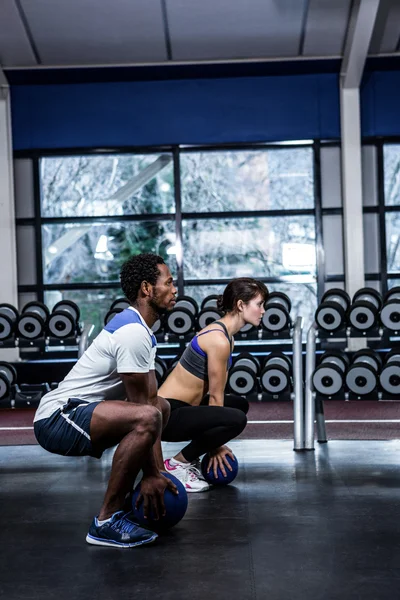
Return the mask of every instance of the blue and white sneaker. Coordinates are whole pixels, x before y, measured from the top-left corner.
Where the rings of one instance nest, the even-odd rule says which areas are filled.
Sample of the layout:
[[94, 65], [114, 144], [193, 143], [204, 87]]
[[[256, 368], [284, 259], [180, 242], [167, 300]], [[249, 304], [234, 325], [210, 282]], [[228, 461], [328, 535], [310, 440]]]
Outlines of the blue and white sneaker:
[[128, 515], [122, 511], [118, 511], [112, 515], [110, 519], [101, 525], [99, 525], [97, 517], [94, 518], [85, 540], [90, 544], [102, 546], [108, 546], [122, 548], [129, 548], [151, 543], [157, 539], [158, 535], [154, 532], [150, 531], [139, 526], [128, 518]]

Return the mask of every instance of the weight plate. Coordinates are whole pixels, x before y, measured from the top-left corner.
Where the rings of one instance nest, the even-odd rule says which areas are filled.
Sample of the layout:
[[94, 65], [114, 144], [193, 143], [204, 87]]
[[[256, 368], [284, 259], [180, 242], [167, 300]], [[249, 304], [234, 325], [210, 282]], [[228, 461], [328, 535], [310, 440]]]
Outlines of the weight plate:
[[175, 308], [169, 312], [166, 321], [166, 329], [167, 331], [176, 335], [184, 335], [188, 333], [193, 329], [194, 325], [194, 319], [193, 314], [184, 308]]
[[373, 367], [366, 363], [361, 364], [357, 363], [350, 366], [346, 375], [346, 387], [352, 392], [358, 395], [366, 395], [371, 393], [376, 389], [377, 383], [377, 374]]
[[17, 332], [20, 337], [31, 340], [36, 339], [44, 334], [45, 328], [45, 323], [43, 319], [36, 313], [24, 312], [19, 318], [17, 324]]
[[10, 391], [10, 384], [8, 380], [0, 370], [0, 400], [2, 400], [9, 397]]
[[109, 310], [105, 317], [104, 321], [104, 325], [106, 325], [118, 314], [123, 310], [122, 308]]
[[315, 320], [318, 326], [322, 329], [328, 331], [334, 331], [338, 329], [345, 324], [345, 312], [342, 306], [336, 302], [328, 302], [328, 301], [320, 304], [317, 309], [315, 315]]
[[391, 362], [392, 360], [400, 362], [400, 350], [394, 349], [393, 349], [386, 354], [384, 358], [385, 363]]
[[161, 319], [159, 319], [153, 324], [152, 328], [151, 328], [154, 334], [160, 333], [162, 329], [162, 323]]
[[114, 301], [113, 302], [110, 307], [110, 311], [115, 309], [119, 309], [123, 310], [129, 307], [130, 306], [130, 302], [125, 298], [119, 298]]
[[270, 394], [279, 394], [287, 390], [290, 382], [287, 369], [277, 364], [265, 366], [261, 374], [260, 378], [260, 382], [262, 387], [264, 391]]
[[289, 314], [291, 311], [291, 302], [289, 297], [285, 294], [281, 292], [271, 292], [268, 296], [267, 300], [266, 301], [266, 306], [270, 304], [275, 304], [282, 305], [286, 310]]
[[358, 300], [358, 301], [354, 303], [350, 309], [348, 318], [350, 323], [356, 330], [361, 331], [366, 330], [370, 328], [375, 325], [378, 313], [377, 307], [371, 304], [370, 302]]
[[47, 328], [49, 335], [59, 339], [63, 339], [75, 335], [76, 323], [71, 314], [71, 313], [64, 311], [59, 311], [54, 311], [50, 316]]
[[334, 364], [339, 367], [342, 372], [344, 373], [350, 362], [347, 355], [339, 352], [330, 351], [324, 353], [321, 358], [320, 364], [327, 363]]
[[198, 329], [200, 330], [211, 324], [213, 322], [221, 318], [222, 314], [215, 309], [211, 308], [207, 308], [199, 312], [197, 321], [198, 325]]
[[211, 295], [210, 295], [203, 299], [203, 300], [201, 304], [201, 310], [203, 310], [207, 308], [213, 308], [217, 309], [217, 303], [219, 296], [215, 294]]
[[8, 381], [10, 385], [14, 385], [17, 381], [17, 372], [14, 366], [11, 364], [7, 362], [0, 362], [0, 373], [1, 373], [5, 376]]
[[253, 371], [245, 367], [234, 367], [229, 371], [228, 380], [228, 385], [232, 393], [239, 395], [245, 395], [249, 394], [254, 391], [257, 381], [255, 375]]
[[384, 303], [385, 303], [391, 299], [394, 299], [399, 300], [400, 298], [400, 288], [399, 286], [395, 286], [397, 287], [394, 287], [387, 292], [384, 297]]
[[270, 331], [278, 332], [284, 329], [288, 326], [289, 320], [289, 315], [286, 309], [282, 305], [273, 303], [274, 304], [267, 304], [265, 312], [262, 318], [261, 324], [265, 330]]
[[78, 322], [80, 317], [80, 310], [76, 303], [72, 301], [68, 300], [65, 300], [58, 302], [53, 308], [52, 312], [61, 311], [65, 311], [70, 313], [75, 322]]
[[383, 326], [392, 331], [396, 331], [400, 329], [400, 299], [391, 298], [386, 302], [381, 311], [380, 315], [380, 319]]
[[366, 348], [358, 351], [353, 355], [353, 359], [352, 364], [363, 362], [368, 364], [373, 367], [377, 372], [382, 365], [382, 360], [380, 355], [376, 352], [370, 349]]
[[11, 321], [11, 322], [15, 322], [18, 318], [19, 314], [17, 309], [12, 305], [4, 303], [0, 305], [0, 314], [7, 316]]
[[373, 288], [366, 287], [362, 288], [355, 293], [353, 297], [353, 305], [357, 301], [364, 301], [369, 302], [379, 310], [382, 305], [382, 298], [380, 293]]
[[12, 336], [14, 325], [10, 318], [6, 315], [4, 314], [0, 314], [0, 341], [3, 341], [7, 339]]
[[174, 307], [175, 309], [179, 307], [180, 308], [184, 308], [187, 310], [195, 316], [197, 315], [198, 311], [198, 306], [196, 301], [192, 298], [188, 296], [181, 296], [176, 299], [176, 303]]
[[240, 329], [240, 333], [248, 333], [251, 331], [256, 329], [251, 323], [247, 323]]
[[344, 374], [340, 367], [337, 364], [324, 362], [316, 368], [312, 377], [312, 381], [315, 391], [322, 395], [331, 396], [337, 394], [343, 386], [344, 378]]
[[44, 304], [37, 301], [33, 301], [26, 304], [23, 309], [22, 314], [29, 313], [36, 314], [46, 323], [48, 319], [50, 313], [48, 307]]
[[338, 288], [332, 288], [323, 294], [321, 301], [321, 303], [330, 302], [338, 303], [343, 309], [346, 313], [349, 308], [351, 304], [350, 296], [345, 291]]
[[281, 367], [290, 372], [292, 367], [291, 361], [288, 356], [282, 353], [278, 352], [274, 352], [269, 354], [265, 360], [264, 367], [266, 366], [277, 365]]
[[258, 359], [249, 353], [240, 353], [234, 361], [234, 367], [245, 367], [251, 369], [257, 376], [260, 366]]
[[398, 361], [391, 361], [385, 365], [381, 372], [379, 377], [380, 381], [380, 384], [384, 391], [397, 396], [400, 394], [400, 360]]
[[160, 386], [161, 383], [167, 371], [167, 367], [165, 362], [161, 359], [158, 357], [156, 357], [155, 362], [155, 369], [158, 386]]

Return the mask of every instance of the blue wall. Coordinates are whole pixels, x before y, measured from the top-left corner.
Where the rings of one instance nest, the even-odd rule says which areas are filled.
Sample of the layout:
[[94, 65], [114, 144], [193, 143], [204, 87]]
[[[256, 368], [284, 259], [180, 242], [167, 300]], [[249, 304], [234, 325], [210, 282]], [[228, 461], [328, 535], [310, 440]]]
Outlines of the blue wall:
[[364, 136], [400, 136], [400, 71], [377, 71], [365, 74], [362, 89], [361, 100], [362, 122], [362, 131]]
[[[11, 85], [14, 150], [99, 147], [144, 146], [178, 144], [217, 144], [310, 139], [340, 139], [338, 73], [319, 74], [280, 75], [186, 79], [151, 81], [122, 81], [118, 82]], [[400, 136], [400, 71], [371, 71], [365, 73], [361, 91], [362, 136]]]
[[140, 146], [171, 144], [214, 144], [308, 139], [312, 138], [337, 139], [340, 135], [338, 75], [327, 74], [180, 80], [47, 85], [11, 85], [13, 132], [13, 144], [15, 150], [91, 147]]

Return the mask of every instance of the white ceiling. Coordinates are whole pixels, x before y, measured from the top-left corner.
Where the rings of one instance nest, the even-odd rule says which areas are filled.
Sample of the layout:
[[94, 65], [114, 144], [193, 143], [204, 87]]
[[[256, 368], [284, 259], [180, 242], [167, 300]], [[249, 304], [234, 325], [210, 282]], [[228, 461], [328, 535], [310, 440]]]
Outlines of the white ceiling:
[[[341, 57], [349, 19], [355, 0], [0, 0], [0, 63], [4, 68], [67, 65], [93, 65], [163, 63], [223, 60], [312, 57]], [[382, 0], [370, 49], [371, 54], [392, 53], [400, 51], [400, 0]]]

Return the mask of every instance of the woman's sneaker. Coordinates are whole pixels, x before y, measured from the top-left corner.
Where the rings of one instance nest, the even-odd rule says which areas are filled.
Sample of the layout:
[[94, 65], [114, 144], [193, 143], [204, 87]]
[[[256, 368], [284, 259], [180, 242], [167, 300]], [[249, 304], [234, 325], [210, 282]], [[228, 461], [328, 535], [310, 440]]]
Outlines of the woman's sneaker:
[[187, 492], [189, 493], [206, 491], [210, 489], [210, 485], [206, 482], [201, 473], [201, 470], [197, 467], [198, 462], [190, 463], [182, 463], [172, 458], [164, 461], [165, 470], [173, 475], [183, 483]]
[[90, 544], [104, 546], [109, 546], [121, 548], [129, 548], [151, 543], [159, 536], [157, 534], [141, 527], [129, 519], [127, 514], [122, 511], [119, 511], [113, 514], [111, 518], [102, 524], [99, 524], [97, 517], [94, 518], [85, 540]]

